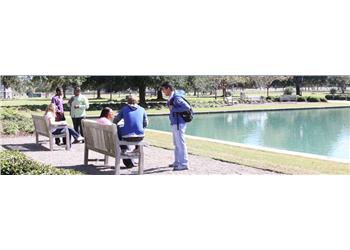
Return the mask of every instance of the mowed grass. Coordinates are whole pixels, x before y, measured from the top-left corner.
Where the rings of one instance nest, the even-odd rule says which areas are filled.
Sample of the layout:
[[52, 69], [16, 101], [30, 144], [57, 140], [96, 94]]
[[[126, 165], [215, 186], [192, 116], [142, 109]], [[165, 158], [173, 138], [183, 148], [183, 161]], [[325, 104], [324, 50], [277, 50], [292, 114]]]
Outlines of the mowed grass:
[[[186, 141], [188, 148], [188, 152], [191, 154], [209, 157], [215, 159], [260, 169], [269, 170], [275, 172], [287, 174], [339, 174], [346, 175], [350, 174], [350, 164], [334, 162], [297, 156], [270, 152], [250, 149], [212, 142], [187, 138]], [[160, 133], [147, 130], [145, 139], [153, 146], [169, 149], [173, 149], [171, 134]]]

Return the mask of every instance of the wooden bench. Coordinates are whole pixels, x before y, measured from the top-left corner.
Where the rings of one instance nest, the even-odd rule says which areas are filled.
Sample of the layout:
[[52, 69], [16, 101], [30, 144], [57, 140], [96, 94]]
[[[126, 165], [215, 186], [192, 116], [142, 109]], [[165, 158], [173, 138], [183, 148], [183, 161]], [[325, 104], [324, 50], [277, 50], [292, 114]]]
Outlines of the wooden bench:
[[[88, 160], [89, 150], [91, 150], [105, 155], [104, 164], [107, 165], [108, 163], [108, 157], [110, 156], [115, 158], [115, 174], [120, 174], [120, 159], [138, 159], [138, 173], [143, 175], [144, 161], [144, 148], [147, 144], [143, 142], [134, 142], [120, 141], [118, 137], [117, 131], [117, 127], [115, 124], [111, 125], [101, 125], [94, 121], [85, 119], [82, 121], [82, 125], [85, 142], [84, 159], [84, 165], [88, 165]], [[134, 145], [139, 147], [132, 152], [129, 153], [122, 151], [120, 147], [122, 145]]]
[[[54, 141], [53, 143], [54, 138], [66, 138], [66, 150], [70, 150], [70, 138], [68, 128], [69, 127], [65, 125], [59, 126], [55, 126], [54, 129], [50, 129], [50, 127], [47, 120], [46, 120], [44, 116], [32, 115], [32, 119], [34, 124], [34, 131], [36, 138], [36, 143], [39, 144], [39, 135], [44, 136], [49, 138], [49, 140], [50, 150], [53, 151], [53, 147]], [[60, 129], [58, 128], [62, 128], [64, 129], [64, 133], [59, 134], [55, 135], [51, 133], [56, 129]]]

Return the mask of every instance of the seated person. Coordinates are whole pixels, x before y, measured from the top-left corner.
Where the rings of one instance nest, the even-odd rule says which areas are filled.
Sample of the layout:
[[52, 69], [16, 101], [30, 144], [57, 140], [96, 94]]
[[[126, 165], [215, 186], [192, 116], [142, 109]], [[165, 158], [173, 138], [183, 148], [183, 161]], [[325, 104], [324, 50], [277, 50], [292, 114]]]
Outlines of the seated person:
[[[124, 120], [124, 126], [118, 126], [118, 136], [120, 140], [131, 141], [141, 141], [144, 137], [144, 129], [148, 124], [148, 120], [147, 115], [144, 108], [143, 108], [137, 104], [137, 99], [135, 95], [129, 95], [127, 99], [127, 105], [125, 105], [113, 119], [113, 123], [118, 124], [122, 120]], [[127, 160], [123, 160], [125, 166], [129, 168], [134, 167], [133, 162], [129, 159], [125, 159]], [[122, 150], [128, 149], [128, 146], [121, 146]]]
[[[54, 135], [60, 134], [64, 133], [64, 128], [59, 128], [55, 129], [55, 127], [65, 125], [67, 125], [66, 121], [55, 121], [56, 113], [55, 115], [56, 111], [55, 105], [56, 104], [50, 103], [47, 108], [47, 109], [45, 113], [45, 118], [48, 122], [50, 130]], [[79, 135], [74, 129], [68, 127], [70, 139], [70, 143], [72, 137], [74, 138], [74, 142], [72, 143], [79, 143], [79, 142], [84, 140], [84, 138]]]
[[111, 108], [107, 107], [106, 107], [102, 109], [99, 119], [96, 120], [96, 122], [102, 125], [112, 125], [113, 123], [112, 124], [113, 116], [113, 110]]

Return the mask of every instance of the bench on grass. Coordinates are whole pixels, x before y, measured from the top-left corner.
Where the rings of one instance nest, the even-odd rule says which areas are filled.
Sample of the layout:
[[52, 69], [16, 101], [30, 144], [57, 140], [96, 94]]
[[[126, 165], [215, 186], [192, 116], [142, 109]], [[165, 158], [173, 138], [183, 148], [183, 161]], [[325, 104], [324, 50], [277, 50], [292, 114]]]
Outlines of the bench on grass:
[[[115, 174], [120, 174], [120, 159], [138, 159], [138, 173], [143, 175], [144, 161], [144, 148], [147, 144], [142, 141], [138, 142], [120, 141], [118, 137], [117, 131], [117, 127], [115, 124], [109, 125], [101, 125], [94, 121], [85, 119], [82, 123], [83, 132], [85, 140], [84, 161], [84, 165], [88, 165], [88, 160], [89, 150], [91, 150], [105, 155], [104, 164], [107, 165], [108, 163], [108, 157], [110, 156], [115, 158]], [[122, 151], [120, 147], [122, 145], [130, 145], [139, 146], [132, 152], [128, 152]]]
[[[70, 150], [70, 143], [69, 139], [70, 139], [68, 128], [69, 127], [65, 125], [59, 126], [55, 126], [53, 130], [51, 128], [50, 130], [50, 127], [47, 120], [46, 120], [44, 116], [32, 115], [32, 119], [34, 124], [34, 131], [36, 138], [36, 144], [39, 144], [39, 135], [44, 136], [49, 138], [49, 140], [50, 150], [53, 151], [54, 138], [66, 138], [66, 150]], [[52, 134], [52, 133], [54, 129], [55, 130], [60, 128], [64, 128], [64, 132], [56, 135]]]

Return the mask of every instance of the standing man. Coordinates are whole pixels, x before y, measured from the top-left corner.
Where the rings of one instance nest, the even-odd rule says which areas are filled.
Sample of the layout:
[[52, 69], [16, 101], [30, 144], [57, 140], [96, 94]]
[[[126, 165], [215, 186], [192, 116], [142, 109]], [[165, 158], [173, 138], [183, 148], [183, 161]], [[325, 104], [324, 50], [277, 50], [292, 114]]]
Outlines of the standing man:
[[[61, 121], [65, 121], [64, 111], [63, 104], [63, 99], [62, 94], [63, 92], [61, 87], [57, 87], [56, 90], [56, 95], [52, 97], [51, 102], [52, 103], [55, 105], [56, 114], [55, 121], [57, 122]], [[55, 142], [58, 146], [59, 145], [61, 144], [60, 139], [61, 138], [55, 138]], [[63, 138], [63, 144], [66, 144], [66, 138]]]
[[74, 90], [74, 96], [69, 100], [68, 105], [69, 106], [70, 106], [71, 111], [71, 115], [73, 123], [74, 129], [76, 131], [83, 137], [83, 133], [81, 121], [86, 117], [86, 109], [90, 108], [89, 107], [89, 103], [88, 100], [85, 96], [81, 95], [81, 91], [80, 87], [75, 87]]
[[165, 95], [169, 98], [167, 102], [167, 106], [169, 107], [170, 112], [169, 116], [171, 127], [172, 127], [173, 141], [175, 148], [174, 154], [175, 158], [173, 163], [168, 166], [173, 168], [174, 171], [188, 170], [188, 158], [187, 147], [185, 143], [185, 139], [184, 137], [186, 129], [186, 123], [180, 114], [181, 112], [188, 111], [190, 108], [189, 104], [182, 98], [182, 96], [176, 93], [174, 87], [170, 83], [166, 82], [166, 83], [162, 84], [162, 90]]

